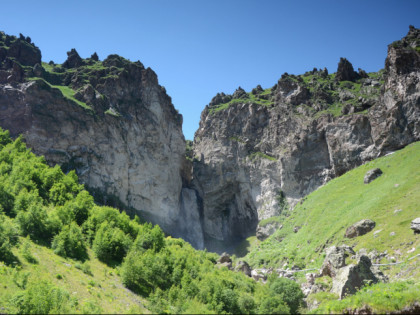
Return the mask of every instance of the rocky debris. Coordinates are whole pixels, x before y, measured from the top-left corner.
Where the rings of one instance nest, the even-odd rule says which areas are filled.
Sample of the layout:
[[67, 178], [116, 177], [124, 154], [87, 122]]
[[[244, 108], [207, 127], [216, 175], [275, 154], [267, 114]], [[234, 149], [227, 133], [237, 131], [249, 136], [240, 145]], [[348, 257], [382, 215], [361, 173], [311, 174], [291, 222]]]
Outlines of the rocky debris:
[[253, 269], [251, 272], [251, 277], [256, 281], [262, 280], [260, 281], [265, 282], [267, 279], [267, 274], [265, 269]]
[[63, 63], [63, 67], [66, 68], [75, 68], [79, 67], [83, 65], [83, 61], [76, 50], [77, 49], [72, 48], [71, 51], [67, 52], [67, 56], [68, 56], [67, 60]]
[[94, 52], [91, 56], [90, 58], [95, 61], [99, 61], [99, 58], [96, 52]]
[[293, 228], [293, 232], [296, 233], [302, 228], [300, 226], [296, 226]]
[[346, 266], [345, 259], [351, 255], [355, 255], [354, 251], [351, 247], [346, 245], [340, 246], [333, 246], [329, 247], [326, 251], [326, 256], [324, 260], [323, 264], [320, 270], [320, 275], [325, 276], [335, 277], [339, 269]]
[[350, 295], [355, 293], [361, 288], [368, 283], [377, 283], [379, 280], [373, 273], [370, 269], [372, 265], [371, 260], [366, 256], [364, 255], [359, 258], [357, 265], [350, 265], [340, 268], [337, 273], [333, 278], [333, 286], [331, 291], [339, 295], [340, 299], [344, 298], [346, 295]]
[[306, 102], [310, 98], [310, 94], [309, 90], [303, 83], [301, 78], [293, 75], [289, 75], [288, 73], [284, 73], [281, 77], [277, 84], [276, 95], [276, 101], [280, 103], [284, 102], [293, 105], [298, 105]]
[[272, 222], [270, 223], [263, 225], [265, 226], [258, 225], [256, 232], [256, 236], [258, 240], [262, 241], [266, 239], [270, 236], [277, 230], [281, 229], [283, 226], [281, 223], [277, 222]]
[[382, 170], [378, 168], [376, 168], [374, 169], [370, 170], [365, 174], [364, 179], [364, 183], [367, 184], [368, 184], [383, 174]]
[[230, 95], [226, 95], [226, 94], [222, 92], [223, 93], [217, 93], [215, 97], [213, 97], [208, 106], [211, 107], [221, 104], [228, 103], [232, 98], [232, 96]]
[[235, 271], [239, 271], [250, 277], [251, 277], [251, 272], [252, 270], [248, 263], [245, 261], [239, 261], [235, 267]]
[[235, 99], [245, 99], [249, 98], [249, 96], [246, 92], [245, 90], [240, 87], [238, 87], [236, 91], [233, 94], [232, 98]]
[[359, 75], [355, 72], [351, 63], [345, 58], [340, 58], [338, 65], [336, 76], [336, 80], [339, 81], [354, 81], [359, 78]]
[[230, 255], [225, 252], [221, 254], [218, 260], [218, 263], [232, 263], [232, 259], [231, 259]]
[[415, 219], [411, 222], [411, 227], [410, 227], [414, 232], [416, 234], [420, 234], [420, 217]]
[[376, 226], [375, 222], [369, 219], [364, 219], [359, 221], [346, 229], [345, 237], [350, 238], [361, 236], [371, 231]]
[[365, 70], [364, 70], [360, 68], [358, 68], [358, 76], [361, 78], [368, 78], [368, 75]]
[[257, 87], [253, 89], [252, 89], [251, 93], [254, 95], [259, 95], [260, 93], [264, 91], [261, 86], [262, 85], [257, 85]]
[[226, 267], [230, 270], [232, 270], [233, 269], [232, 264], [232, 260], [230, 256], [230, 255], [225, 252], [223, 253], [222, 253], [217, 261], [217, 265], [215, 265], [219, 268]]

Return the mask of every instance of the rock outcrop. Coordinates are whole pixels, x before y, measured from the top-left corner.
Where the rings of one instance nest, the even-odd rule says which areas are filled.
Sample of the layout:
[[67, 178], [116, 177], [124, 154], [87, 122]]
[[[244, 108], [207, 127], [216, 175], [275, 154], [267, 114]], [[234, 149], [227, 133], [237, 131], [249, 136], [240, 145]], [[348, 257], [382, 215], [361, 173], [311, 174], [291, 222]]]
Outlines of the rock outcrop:
[[364, 182], [365, 184], [369, 184], [369, 183], [377, 178], [383, 174], [382, 170], [378, 168], [374, 168], [376, 169], [369, 170], [366, 174], [364, 178]]
[[369, 219], [364, 219], [357, 222], [351, 226], [347, 228], [345, 233], [345, 237], [350, 238], [361, 236], [369, 232], [375, 228], [376, 224], [375, 222]]
[[333, 279], [333, 284], [331, 292], [336, 293], [341, 299], [348, 295], [354, 294], [361, 288], [365, 285], [371, 283], [377, 283], [378, 280], [374, 274], [370, 269], [372, 265], [370, 259], [366, 256], [361, 256], [358, 261], [355, 265], [352, 264], [339, 269], [336, 275]]
[[[324, 70], [315, 69], [299, 76], [284, 74], [273, 88], [261, 91], [258, 87], [246, 96], [240, 88], [232, 95], [218, 94], [202, 113], [199, 128], [195, 134], [194, 149], [193, 184], [203, 202], [201, 208], [203, 231], [207, 243], [232, 244], [254, 233], [259, 221], [279, 214], [286, 209], [282, 197], [292, 207], [303, 197], [335, 177], [367, 161], [401, 148], [414, 141], [420, 140], [420, 75], [419, 30], [412, 28], [403, 40], [389, 45], [384, 71], [367, 75], [361, 71], [358, 75], [347, 60], [341, 59], [337, 72], [338, 78]], [[210, 249], [222, 251], [226, 248], [215, 247]]]
[[420, 234], [420, 217], [415, 219], [411, 222], [411, 226], [410, 226], [412, 230], [413, 230], [415, 234]]
[[183, 187], [181, 175], [184, 165], [185, 141], [182, 132], [182, 117], [175, 109], [164, 88], [158, 84], [157, 76], [150, 68], [146, 68], [139, 62], [131, 62], [117, 55], [111, 55], [102, 62], [97, 60], [97, 55], [83, 60], [73, 48], [68, 54], [68, 58], [63, 65], [50, 65], [53, 69], [41, 65], [41, 55], [39, 49], [27, 41], [0, 33], [0, 127], [10, 130], [11, 136], [23, 135], [25, 142], [37, 154], [44, 155], [49, 164], [60, 164], [65, 171], [75, 169], [80, 179], [101, 203], [117, 206], [161, 226], [166, 233], [179, 237], [183, 237], [199, 248], [204, 247], [196, 192]]

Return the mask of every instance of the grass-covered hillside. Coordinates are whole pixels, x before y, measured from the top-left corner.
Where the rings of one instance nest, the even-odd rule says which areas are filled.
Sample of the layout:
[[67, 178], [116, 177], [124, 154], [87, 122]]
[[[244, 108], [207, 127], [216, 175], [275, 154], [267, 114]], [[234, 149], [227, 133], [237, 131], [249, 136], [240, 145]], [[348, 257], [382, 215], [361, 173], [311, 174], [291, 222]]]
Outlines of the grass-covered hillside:
[[[282, 266], [286, 263], [289, 267], [296, 265], [302, 268], [317, 268], [321, 266], [325, 253], [325, 249], [330, 246], [344, 244], [354, 246], [355, 251], [366, 249], [367, 253], [374, 251], [386, 253], [380, 262], [385, 263], [404, 261], [420, 253], [420, 236], [414, 234], [410, 227], [411, 221], [420, 216], [420, 143], [414, 143], [399, 151], [367, 163], [331, 181], [306, 197], [293, 210], [285, 212], [282, 217], [274, 217], [261, 222], [260, 225], [268, 224], [272, 221], [280, 221], [284, 226], [262, 243], [251, 237], [241, 248], [242, 253], [247, 246], [250, 251], [244, 258], [255, 266]], [[361, 219], [370, 219], [376, 222], [375, 229], [365, 235], [350, 239], [344, 237], [347, 228]], [[419, 260], [415, 259], [408, 263], [385, 268], [393, 274], [404, 270], [403, 277], [420, 278]], [[374, 168], [380, 168], [384, 174], [367, 185], [363, 183], [366, 172]]]
[[140, 223], [138, 218], [133, 219], [113, 208], [94, 205], [92, 196], [80, 185], [74, 171], [65, 175], [58, 166], [52, 168], [47, 166], [43, 157], [37, 157], [28, 150], [20, 138], [11, 140], [7, 131], [0, 131], [0, 313], [38, 314], [57, 313], [233, 313], [295, 313], [303, 304], [303, 295], [297, 283], [287, 279], [271, 278], [265, 286], [240, 272], [234, 272], [216, 263], [218, 255], [196, 250], [183, 240], [166, 237], [158, 226]]

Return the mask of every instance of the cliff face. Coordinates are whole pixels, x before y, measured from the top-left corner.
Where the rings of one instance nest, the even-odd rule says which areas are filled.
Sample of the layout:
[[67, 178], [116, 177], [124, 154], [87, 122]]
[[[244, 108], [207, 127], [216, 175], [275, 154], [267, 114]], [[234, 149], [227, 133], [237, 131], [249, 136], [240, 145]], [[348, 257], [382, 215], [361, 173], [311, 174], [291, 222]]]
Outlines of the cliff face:
[[[131, 62], [116, 55], [111, 55], [102, 62], [94, 55], [87, 59], [81, 59], [75, 50], [68, 53], [68, 58], [63, 65], [41, 64], [41, 52], [26, 37], [17, 38], [1, 34], [0, 47], [0, 127], [10, 130], [12, 136], [22, 134], [27, 144], [37, 154], [44, 155], [49, 164], [59, 164], [66, 170], [75, 169], [80, 179], [95, 195], [96, 199], [103, 203], [120, 206], [138, 214], [147, 220], [157, 223], [168, 233], [186, 238], [198, 247], [202, 247], [202, 237], [193, 235], [184, 228], [185, 235], [180, 233], [185, 217], [190, 216], [187, 210], [180, 207], [193, 199], [188, 190], [183, 191], [181, 174], [184, 161], [185, 141], [182, 132], [182, 116], [178, 114], [164, 88], [159, 85], [156, 74], [149, 68], [145, 68], [140, 62]], [[189, 195], [187, 202], [182, 197]]]
[[202, 210], [203, 229], [208, 247], [218, 250], [218, 243], [231, 244], [253, 233], [259, 220], [280, 214], [285, 207], [285, 200], [293, 206], [298, 200], [333, 178], [364, 162], [405, 146], [411, 142], [420, 140], [419, 128], [420, 106], [420, 58], [419, 51], [420, 31], [410, 26], [410, 31], [404, 39], [389, 46], [384, 71], [368, 74], [360, 68], [357, 73], [346, 59], [341, 59], [336, 74], [328, 74], [327, 70], [314, 70], [299, 76], [284, 74], [277, 84], [270, 89], [264, 90], [259, 86], [248, 94], [240, 88], [232, 95], [218, 94], [202, 113], [200, 124], [194, 140], [194, 184], [203, 201]]
[[284, 74], [272, 88], [263, 90], [259, 85], [249, 93], [240, 88], [232, 95], [217, 94], [203, 112], [191, 154], [192, 164], [185, 157], [185, 141], [181, 131], [182, 117], [174, 108], [164, 88], [159, 85], [156, 74], [139, 62], [131, 62], [117, 55], [111, 55], [101, 62], [96, 54], [83, 60], [74, 49], [69, 52], [67, 60], [61, 65], [41, 63], [41, 52], [28, 37], [17, 38], [0, 33], [0, 126], [17, 136], [21, 134], [35, 153], [44, 155], [49, 164], [60, 164], [65, 171], [76, 169], [80, 179], [92, 191], [99, 202], [121, 207], [159, 225], [169, 234], [186, 239], [198, 248], [206, 247], [211, 250], [227, 250], [237, 242], [254, 233], [260, 220], [277, 215], [329, 180], [364, 162], [419, 140], [420, 92], [420, 31], [412, 27], [406, 37], [389, 45], [384, 70], [368, 74], [360, 69], [356, 72], [350, 62], [342, 57], [336, 73], [329, 74], [327, 69], [315, 69], [299, 76]]

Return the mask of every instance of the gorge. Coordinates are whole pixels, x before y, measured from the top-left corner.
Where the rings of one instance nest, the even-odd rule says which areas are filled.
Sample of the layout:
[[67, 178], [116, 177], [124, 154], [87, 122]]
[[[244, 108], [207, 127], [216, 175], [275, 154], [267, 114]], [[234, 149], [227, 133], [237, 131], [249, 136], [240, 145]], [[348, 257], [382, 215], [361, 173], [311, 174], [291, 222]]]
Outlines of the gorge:
[[314, 69], [302, 75], [283, 74], [273, 88], [263, 89], [260, 85], [248, 93], [239, 87], [233, 95], [217, 94], [203, 111], [190, 156], [185, 155], [186, 144], [182, 131], [182, 117], [176, 110], [164, 87], [160, 86], [156, 74], [139, 61], [133, 62], [113, 54], [101, 61], [96, 54], [83, 60], [73, 48], [62, 65], [42, 62], [40, 51], [29, 37], [0, 34], [0, 126], [10, 131], [13, 137], [23, 136], [25, 142], [36, 154], [43, 155], [50, 165], [59, 164], [65, 172], [75, 168], [81, 182], [93, 193], [97, 202], [112, 205], [157, 224], [169, 235], [183, 238], [197, 248], [218, 252], [232, 250], [235, 245], [255, 232], [259, 221], [280, 214], [285, 208], [294, 206], [307, 195], [330, 180], [365, 162], [387, 154], [420, 139], [420, 30], [410, 26], [407, 36], [389, 45], [384, 69], [375, 73], [367, 73], [361, 69], [356, 72], [350, 62], [343, 58], [339, 62], [337, 72], [330, 74], [327, 69]]

